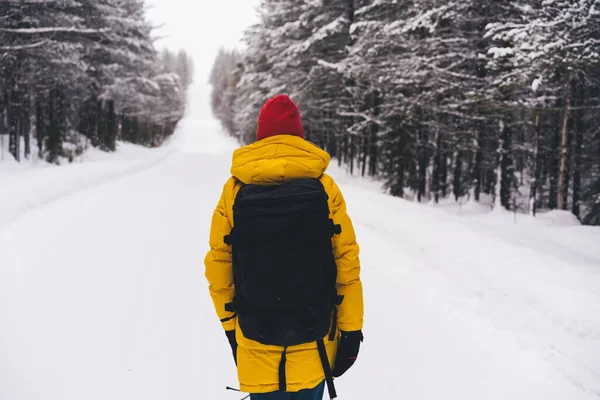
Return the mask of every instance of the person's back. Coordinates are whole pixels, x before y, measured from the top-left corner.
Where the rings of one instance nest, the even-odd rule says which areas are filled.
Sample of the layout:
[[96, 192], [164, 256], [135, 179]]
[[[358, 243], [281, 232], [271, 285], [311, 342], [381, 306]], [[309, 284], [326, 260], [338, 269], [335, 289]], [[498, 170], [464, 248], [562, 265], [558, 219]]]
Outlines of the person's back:
[[298, 108], [287, 96], [277, 96], [266, 103], [259, 117], [256, 143], [236, 150], [233, 157], [232, 176], [226, 184], [213, 216], [210, 237], [210, 249], [205, 260], [207, 280], [216, 311], [232, 347], [237, 364], [241, 391], [251, 393], [251, 399], [322, 399], [326, 379], [331, 398], [335, 393], [331, 378], [340, 376], [354, 363], [362, 340], [363, 303], [358, 244], [342, 195], [332, 178], [325, 174], [331, 157], [327, 153], [304, 139]]

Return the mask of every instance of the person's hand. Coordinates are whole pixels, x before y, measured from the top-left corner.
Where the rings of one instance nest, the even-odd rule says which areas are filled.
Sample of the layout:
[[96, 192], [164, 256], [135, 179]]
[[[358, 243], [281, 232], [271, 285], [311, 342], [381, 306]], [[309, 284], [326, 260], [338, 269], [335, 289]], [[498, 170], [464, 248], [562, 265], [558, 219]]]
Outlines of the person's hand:
[[225, 332], [232, 350], [233, 358], [234, 356], [234, 361], [237, 366], [237, 349], [236, 332], [235, 330], [231, 330]]
[[348, 332], [341, 332], [341, 335], [334, 367], [331, 374], [335, 377], [340, 377], [351, 367], [352, 367], [356, 360], [360, 349], [360, 344], [363, 340], [363, 335], [361, 331], [352, 331]]

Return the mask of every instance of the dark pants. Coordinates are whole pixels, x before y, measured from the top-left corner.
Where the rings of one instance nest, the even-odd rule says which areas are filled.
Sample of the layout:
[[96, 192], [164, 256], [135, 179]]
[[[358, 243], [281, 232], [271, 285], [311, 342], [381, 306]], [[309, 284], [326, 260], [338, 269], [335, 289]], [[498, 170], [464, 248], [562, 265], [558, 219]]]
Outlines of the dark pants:
[[289, 392], [280, 392], [280, 391], [268, 393], [260, 394], [251, 394], [250, 397], [251, 400], [322, 400], [324, 391], [325, 382], [323, 382], [316, 387], [312, 389], [308, 389], [302, 390], [298, 392], [293, 393]]

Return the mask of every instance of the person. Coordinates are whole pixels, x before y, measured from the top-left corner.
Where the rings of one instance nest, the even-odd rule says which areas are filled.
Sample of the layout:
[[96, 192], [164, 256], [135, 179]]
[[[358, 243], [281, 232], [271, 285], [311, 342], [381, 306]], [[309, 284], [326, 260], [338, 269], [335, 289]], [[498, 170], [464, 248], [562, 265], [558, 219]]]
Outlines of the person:
[[299, 109], [285, 94], [267, 100], [259, 115], [256, 142], [234, 151], [230, 179], [226, 182], [213, 215], [210, 234], [210, 249], [205, 259], [205, 273], [214, 306], [230, 344], [237, 367], [240, 390], [249, 394], [252, 400], [317, 400], [322, 398], [326, 387], [332, 399], [337, 395], [332, 380], [342, 375], [355, 363], [363, 337], [363, 295], [360, 277], [359, 247], [342, 193], [332, 178], [325, 174], [331, 155], [305, 139]]

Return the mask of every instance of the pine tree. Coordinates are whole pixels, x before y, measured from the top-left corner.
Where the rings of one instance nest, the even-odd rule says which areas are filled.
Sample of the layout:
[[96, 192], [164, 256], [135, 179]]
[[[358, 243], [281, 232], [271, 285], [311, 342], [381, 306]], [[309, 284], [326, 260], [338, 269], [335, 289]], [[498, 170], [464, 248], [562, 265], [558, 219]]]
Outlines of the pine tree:
[[[11, 151], [16, 159], [20, 159], [20, 136], [24, 138], [24, 152], [27, 157], [31, 146], [29, 140], [32, 128], [35, 127], [39, 155], [45, 152], [49, 162], [59, 162], [64, 157], [72, 160], [75, 152], [81, 151], [80, 134], [85, 135], [92, 145], [111, 151], [115, 149], [119, 130], [116, 114], [143, 119], [149, 131], [162, 133], [148, 135], [160, 142], [163, 136], [172, 133], [175, 123], [182, 117], [185, 100], [185, 90], [191, 81], [193, 66], [186, 53], [181, 51], [174, 70], [166, 73], [153, 45], [152, 27], [145, 19], [145, 6], [142, 0], [70, 0], [58, 2], [0, 2], [0, 87], [4, 101], [0, 110], [8, 124]], [[35, 124], [30, 123], [35, 113]]]
[[266, 51], [268, 31], [258, 24], [249, 28], [245, 34], [245, 41], [248, 47], [240, 63], [241, 75], [236, 87], [237, 95], [233, 103], [233, 108], [235, 117], [233, 123], [234, 130], [232, 134], [245, 144], [253, 142], [255, 138], [258, 114], [262, 105], [276, 91], [272, 89], [275, 84], [271, 77], [271, 70]]
[[400, 2], [393, 0], [304, 1], [298, 2], [268, 0], [262, 1], [260, 22], [247, 32], [247, 47], [236, 66], [218, 67], [228, 78], [222, 78], [214, 109], [226, 129], [246, 144], [254, 139], [257, 113], [267, 97], [286, 91], [300, 104], [307, 137], [326, 149], [352, 172], [382, 177], [387, 191], [396, 196], [413, 196], [420, 201], [437, 201], [451, 195], [459, 202], [466, 198], [515, 211], [535, 213], [554, 208], [568, 209], [588, 223], [597, 221], [597, 199], [600, 163], [597, 110], [600, 104], [598, 9], [592, 0], [518, 1], [511, 2], [415, 0]]

